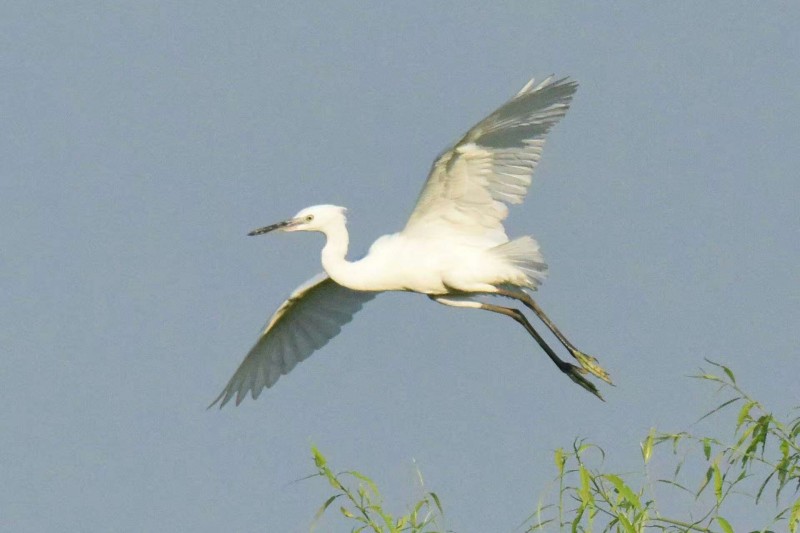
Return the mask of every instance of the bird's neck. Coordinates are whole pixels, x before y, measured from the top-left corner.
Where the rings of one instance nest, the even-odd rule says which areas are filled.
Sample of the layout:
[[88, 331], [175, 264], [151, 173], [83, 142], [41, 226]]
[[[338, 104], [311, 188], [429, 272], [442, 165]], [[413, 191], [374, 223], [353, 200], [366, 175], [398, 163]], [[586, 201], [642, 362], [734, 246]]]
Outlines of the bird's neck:
[[344, 220], [328, 226], [323, 231], [326, 237], [326, 243], [321, 252], [321, 259], [322, 265], [328, 275], [335, 281], [341, 285], [351, 288], [356, 288], [358, 278], [354, 270], [354, 263], [349, 262], [346, 258], [349, 244], [349, 235]]

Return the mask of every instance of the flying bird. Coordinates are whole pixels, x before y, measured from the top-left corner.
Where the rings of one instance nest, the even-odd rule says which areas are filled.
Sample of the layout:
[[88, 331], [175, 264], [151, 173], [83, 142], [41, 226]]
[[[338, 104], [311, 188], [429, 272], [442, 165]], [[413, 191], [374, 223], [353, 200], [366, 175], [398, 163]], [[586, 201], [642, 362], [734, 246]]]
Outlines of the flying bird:
[[[324, 271], [296, 289], [271, 317], [256, 342], [214, 403], [221, 407], [234, 398], [237, 406], [249, 394], [254, 398], [339, 333], [341, 329], [364, 304], [382, 291], [409, 291], [424, 294], [437, 303], [455, 307], [483, 310], [508, 316], [523, 326], [560, 370], [580, 386], [602, 399], [597, 387], [586, 378], [590, 374], [610, 384], [610, 377], [594, 357], [577, 350], [529, 295], [541, 283], [547, 268], [536, 240], [529, 236], [509, 239], [503, 225], [509, 205], [523, 202], [542, 151], [547, 132], [565, 115], [578, 84], [566, 78], [556, 80], [552, 76], [537, 84], [532, 79], [510, 100], [481, 121], [436, 159], [407, 224], [400, 232], [382, 236], [375, 241], [364, 258], [350, 262], [347, 258], [349, 240], [344, 207], [322, 204], [305, 208], [290, 219], [249, 232], [251, 236], [273, 232], [315, 231], [323, 233], [327, 239], [320, 256]], [[485, 302], [487, 295], [506, 297], [534, 312], [577, 362], [577, 366], [562, 360], [537, 332], [519, 308]]]

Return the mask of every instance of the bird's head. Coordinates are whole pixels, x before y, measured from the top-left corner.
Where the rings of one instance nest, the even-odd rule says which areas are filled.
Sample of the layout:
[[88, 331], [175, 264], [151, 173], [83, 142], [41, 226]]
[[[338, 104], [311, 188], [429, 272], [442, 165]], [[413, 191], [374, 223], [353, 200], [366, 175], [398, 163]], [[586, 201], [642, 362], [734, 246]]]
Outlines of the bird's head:
[[288, 232], [299, 231], [323, 231], [328, 227], [334, 224], [345, 222], [345, 216], [346, 208], [332, 205], [316, 205], [304, 209], [299, 212], [293, 217], [287, 220], [251, 231], [248, 235], [252, 236], [257, 235], [261, 235], [275, 230], [279, 230]]

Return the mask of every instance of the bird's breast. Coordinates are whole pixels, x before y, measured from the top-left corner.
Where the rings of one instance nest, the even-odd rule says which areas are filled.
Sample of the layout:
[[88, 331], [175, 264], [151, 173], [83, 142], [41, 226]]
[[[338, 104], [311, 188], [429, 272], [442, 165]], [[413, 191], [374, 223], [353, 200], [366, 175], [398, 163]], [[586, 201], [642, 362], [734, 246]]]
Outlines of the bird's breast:
[[352, 264], [358, 271], [357, 286], [350, 286], [357, 290], [410, 291], [428, 294], [442, 294], [449, 293], [454, 274], [470, 269], [484, 251], [475, 247], [457, 245], [452, 242], [435, 240], [411, 239], [401, 234], [383, 236], [373, 244], [367, 256]]

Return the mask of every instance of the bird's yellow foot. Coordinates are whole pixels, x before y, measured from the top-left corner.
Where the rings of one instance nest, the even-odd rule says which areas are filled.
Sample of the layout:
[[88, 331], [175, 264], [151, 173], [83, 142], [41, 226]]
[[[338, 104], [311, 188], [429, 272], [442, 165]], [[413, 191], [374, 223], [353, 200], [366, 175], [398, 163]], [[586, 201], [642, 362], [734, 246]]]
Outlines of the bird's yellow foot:
[[564, 373], [573, 381], [597, 397], [602, 401], [605, 401], [594, 384], [587, 380], [582, 374], [586, 374], [588, 370], [564, 362], [564, 367], [561, 368]]
[[579, 363], [583, 369], [602, 380], [611, 385], [613, 384], [607, 371], [601, 367], [597, 359], [589, 355], [577, 350], [571, 350], [571, 354]]

